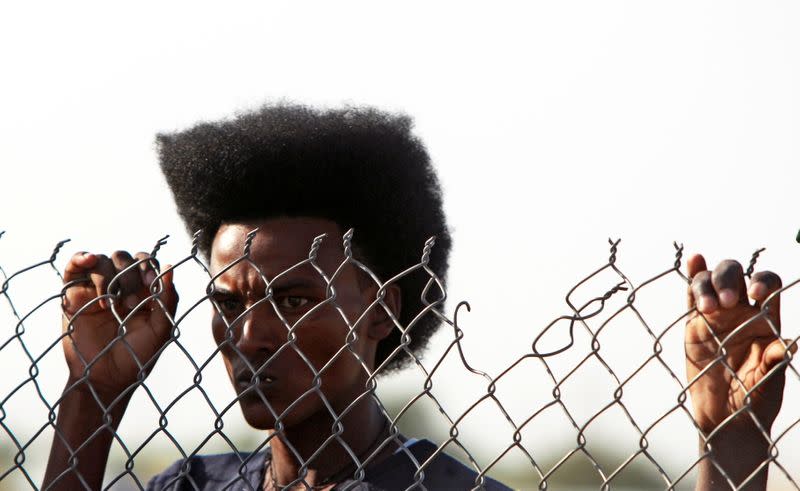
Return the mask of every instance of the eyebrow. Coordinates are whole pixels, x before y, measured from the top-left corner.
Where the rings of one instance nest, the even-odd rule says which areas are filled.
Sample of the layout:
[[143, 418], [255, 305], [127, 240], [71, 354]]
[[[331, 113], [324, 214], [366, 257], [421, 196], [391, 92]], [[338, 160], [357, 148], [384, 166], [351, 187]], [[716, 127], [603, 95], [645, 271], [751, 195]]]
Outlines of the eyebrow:
[[[273, 292], [279, 292], [299, 288], [297, 289], [324, 288], [328, 285], [320, 278], [321, 281], [314, 281], [309, 278], [292, 278], [287, 280], [280, 279], [271, 285]], [[218, 286], [212, 282], [213, 290], [212, 295], [229, 296], [236, 296], [235, 292], [224, 287]]]

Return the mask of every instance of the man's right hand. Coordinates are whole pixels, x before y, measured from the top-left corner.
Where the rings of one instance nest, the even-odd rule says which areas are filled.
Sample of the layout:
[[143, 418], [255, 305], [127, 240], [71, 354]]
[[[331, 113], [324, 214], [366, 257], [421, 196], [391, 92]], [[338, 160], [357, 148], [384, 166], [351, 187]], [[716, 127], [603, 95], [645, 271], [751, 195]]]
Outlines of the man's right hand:
[[[173, 326], [172, 319], [176, 311], [178, 296], [173, 283], [173, 274], [171, 270], [158, 277], [158, 263], [146, 253], [141, 252], [132, 257], [127, 251], [116, 251], [110, 257], [100, 254], [76, 253], [65, 268], [64, 285], [71, 283], [66, 289], [62, 305], [64, 311], [62, 326], [63, 333], [71, 332], [63, 337], [62, 344], [69, 369], [70, 383], [85, 379], [102, 398], [113, 399], [139, 380], [140, 372], [148, 373], [155, 362], [159, 351], [168, 340]], [[118, 318], [122, 320], [122, 330]]]

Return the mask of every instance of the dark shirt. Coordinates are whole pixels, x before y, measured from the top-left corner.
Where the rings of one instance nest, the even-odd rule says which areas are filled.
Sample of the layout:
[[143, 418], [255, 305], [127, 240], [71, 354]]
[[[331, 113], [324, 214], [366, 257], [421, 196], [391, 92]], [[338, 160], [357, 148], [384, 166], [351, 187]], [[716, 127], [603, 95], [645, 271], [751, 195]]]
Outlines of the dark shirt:
[[[203, 490], [262, 490], [266, 466], [271, 453], [267, 450], [256, 454], [226, 454], [194, 457], [176, 462], [148, 483], [147, 491], [165, 490], [176, 491]], [[410, 488], [417, 480], [413, 477], [418, 467], [404, 451], [400, 450], [380, 463], [367, 469], [363, 482], [348, 480], [338, 484], [334, 489], [338, 491], [348, 489], [356, 491], [400, 491]], [[413, 489], [444, 490], [468, 490], [476, 488], [477, 473], [442, 452], [424, 470], [424, 477], [419, 481], [421, 485]], [[406, 448], [422, 465], [438, 448], [430, 441], [420, 439]], [[507, 486], [485, 476], [484, 483], [479, 489], [490, 491], [511, 491]]]

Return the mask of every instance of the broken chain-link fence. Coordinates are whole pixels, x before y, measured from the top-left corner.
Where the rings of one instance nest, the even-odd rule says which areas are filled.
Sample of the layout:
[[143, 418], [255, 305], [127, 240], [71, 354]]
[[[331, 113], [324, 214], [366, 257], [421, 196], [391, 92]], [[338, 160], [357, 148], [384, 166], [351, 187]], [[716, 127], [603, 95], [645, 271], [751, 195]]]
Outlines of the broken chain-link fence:
[[[697, 447], [697, 436], [707, 442], [692, 416], [689, 388], [697, 380], [687, 381], [682, 356], [684, 323], [693, 310], [650, 315], [666, 295], [681, 296], [689, 279], [681, 272], [683, 248], [675, 243], [675, 253], [655, 275], [635, 285], [617, 265], [617, 242], [612, 241], [606, 262], [576, 283], [566, 296], [567, 312], [544, 327], [530, 327], [530, 343], [521, 356], [490, 374], [480, 369], [482, 354], [468, 356], [462, 346], [466, 332], [458, 323], [470, 304], [448, 300], [443, 283], [427, 265], [434, 238], [424, 245], [419, 263], [389, 279], [377, 278], [352, 250], [352, 230], [344, 235], [342, 264], [334, 271], [324, 271], [316, 262], [321, 243], [336, 238], [319, 236], [302, 262], [271, 276], [249, 255], [254, 233], [249, 234], [239, 258], [213, 273], [195, 248], [169, 268], [179, 274], [190, 271], [202, 280], [203, 293], [192, 299], [181, 292], [180, 310], [169, 318], [168, 337], [152, 359], [139, 360], [129, 342], [129, 322], [142, 309], [170, 310], [163, 302], [165, 269], [149, 282], [148, 297], [123, 310], [118, 284], [124, 272], [145, 265], [160, 268], [155, 260], [165, 240], [159, 240], [147, 258], [140, 258], [107, 285], [107, 290], [85, 308], [106, 301], [118, 324], [111, 340], [94, 358], [84, 359], [83, 377], [70, 387], [88, 386], [106, 419], [89, 438], [112, 431], [112, 454], [103, 487], [113, 489], [144, 489], [149, 478], [176, 460], [211, 452], [234, 452], [241, 463], [240, 472], [253, 465], [276, 436], [242, 426], [238, 406], [242, 397], [255, 397], [274, 420], [279, 433], [288, 416], [310, 398], [321, 400], [333, 423], [323, 445], [342, 445], [353, 460], [346, 477], [358, 482], [383, 448], [396, 443], [415, 464], [414, 484], [423, 490], [426, 468], [439, 452], [454, 455], [478, 473], [474, 486], [480, 488], [488, 476], [522, 489], [692, 489], [700, 461], [714, 459], [710, 444]], [[76, 321], [87, 309], [77, 311], [63, 332], [56, 328], [66, 290], [89, 280], [79, 279], [65, 283], [56, 262], [65, 241], [58, 243], [48, 259], [14, 271], [0, 270], [4, 302], [0, 335], [0, 489], [40, 489], [50, 442], [67, 442], [55, 424], [66, 374], [61, 343], [72, 343]], [[768, 320], [775, 339], [786, 338], [784, 360], [766, 376], [766, 381], [785, 368], [787, 382], [783, 410], [771, 432], [760, 428], [769, 445], [768, 457], [742, 482], [727, 481], [732, 489], [747, 484], [769, 469], [771, 489], [800, 489], [800, 436], [796, 385], [800, 377], [792, 362], [792, 347], [798, 340], [796, 331], [782, 332]], [[369, 309], [380, 309], [391, 319], [399, 344], [374, 371], [357, 350], [359, 320], [340, 306], [334, 285], [346, 267], [355, 266], [377, 292]], [[139, 372], [125, 395], [135, 394], [118, 429], [110, 416], [122, 399], [102, 400], [88, 380], [98, 360], [114, 349], [128, 351]], [[282, 324], [284, 342], [266, 359], [256, 362], [240, 351], [232, 333], [255, 308], [269, 308]], [[390, 423], [387, 434], [365, 452], [347, 447], [342, 421], [359, 401], [372, 398]], [[334, 309], [344, 329], [340, 348], [324, 363], [302, 350], [302, 323], [321, 309]], [[271, 288], [300, 268], [314, 269], [327, 294], [295, 319], [285, 316], [286, 307]], [[253, 305], [229, 315], [214, 282], [234, 266], [252, 270], [263, 280], [264, 294]], [[310, 382], [295, 401], [276, 409], [268, 388], [270, 363], [282, 356], [300, 359], [310, 373]], [[321, 384], [342, 358], [358, 364], [366, 376], [362, 394], [338, 410]], [[385, 300], [388, 288], [410, 275], [427, 275], [421, 311], [408, 323], [402, 324]], [[409, 348], [416, 324], [428, 315], [440, 318], [439, 349], [423, 354]], [[249, 388], [232, 395], [224, 390], [223, 351], [248, 366]], [[211, 347], [198, 348], [195, 326], [208, 326], [208, 304], [225, 325]], [[436, 440], [437, 447], [430, 459], [419, 461], [401, 443], [400, 434]], [[715, 337], [719, 355], [710, 365], [724, 368], [743, 389], [743, 385], [725, 359], [729, 337]], [[405, 377], [404, 390], [383, 394], [381, 387], [396, 377]], [[399, 356], [411, 361], [404, 372], [381, 373]], [[291, 448], [300, 461], [299, 478], [291, 485], [303, 486], [309, 460]], [[251, 488], [242, 474], [228, 489]], [[747, 400], [738, 413], [756, 420]], [[782, 286], [783, 303], [799, 279]], [[765, 320], [771, 303], [765, 302], [756, 318]], [[752, 275], [759, 250], [754, 254], [745, 274]], [[79, 448], [69, 448], [75, 468]], [[502, 326], [493, 326], [495, 336], [502, 337]], [[556, 442], [555, 433], [567, 435]]]

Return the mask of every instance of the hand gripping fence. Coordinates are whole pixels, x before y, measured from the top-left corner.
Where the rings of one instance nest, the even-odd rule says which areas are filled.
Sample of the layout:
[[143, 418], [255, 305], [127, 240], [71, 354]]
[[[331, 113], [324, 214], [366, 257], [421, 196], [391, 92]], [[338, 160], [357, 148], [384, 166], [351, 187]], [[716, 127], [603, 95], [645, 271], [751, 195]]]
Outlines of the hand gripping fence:
[[[490, 477], [522, 489], [693, 489], [700, 465], [708, 461], [718, 470], [728, 489], [744, 489], [768, 470], [771, 489], [800, 489], [800, 435], [796, 385], [800, 377], [792, 361], [798, 333], [781, 332], [770, 314], [779, 293], [785, 306], [792, 298], [787, 296], [800, 279], [788, 282], [731, 332], [720, 336], [695, 308], [675, 313], [668, 322], [651, 322], [641, 298], [657, 285], [670, 281], [684, 289], [689, 280], [682, 272], [683, 246], [676, 244], [668, 268], [636, 285], [617, 266], [618, 241], [609, 240], [610, 252], [605, 263], [578, 282], [565, 296], [568, 313], [531, 332], [529, 349], [493, 376], [470, 363], [462, 340], [469, 336], [458, 322], [471, 305], [462, 301], [447, 315], [445, 286], [428, 265], [435, 238], [426, 241], [418, 263], [383, 282], [354, 253], [352, 229], [343, 236], [343, 260], [335, 272], [324, 271], [317, 261], [321, 245], [331, 237], [317, 236], [305, 259], [270, 278], [250, 254], [256, 230], [248, 234], [241, 256], [214, 274], [198, 254], [198, 232], [189, 255], [173, 263], [172, 271], [195, 270], [207, 279], [204, 297], [181, 300], [179, 313], [173, 316], [163, 301], [165, 272], [156, 259], [167, 238], [160, 239], [150, 253], [116, 275], [105, 292], [77, 311], [60, 336], [55, 317], [40, 318], [39, 312], [60, 307], [68, 289], [89, 281], [83, 277], [65, 284], [55, 261], [67, 240], [58, 243], [49, 258], [10, 273], [0, 267], [5, 310], [0, 312], [0, 366], [4, 372], [0, 391], [0, 489], [40, 489], [51, 440], [70, 446], [56, 423], [65, 371], [45, 371], [44, 366], [63, 366], [62, 342], [72, 343], [76, 324], [87, 309], [105, 299], [115, 319], [117, 331], [94, 357], [82, 358], [83, 376], [65, 390], [86, 387], [103, 414], [103, 423], [81, 445], [70, 449], [69, 466], [59, 477], [75, 472], [83, 488], [91, 488], [77, 470], [80, 449], [103, 432], [111, 432], [117, 460], [112, 459], [105, 476], [104, 489], [145, 489], [149, 478], [173, 462], [205, 453], [213, 441], [224, 441], [221, 450], [235, 454], [239, 472], [223, 489], [253, 489], [244, 471], [264, 464], [264, 450], [285, 431], [287, 419], [310, 399], [318, 399], [331, 418], [330, 430], [315, 453], [305, 456], [287, 439], [286, 446], [299, 464], [298, 478], [284, 489], [314, 489], [306, 480], [310, 464], [329, 446], [341, 446], [351, 463], [336, 480], [346, 489], [359, 489], [370, 467], [388, 446], [396, 446], [414, 465], [412, 489], [425, 489], [426, 472], [441, 453], [455, 456], [476, 473], [473, 489], [484, 489]], [[784, 357], [752, 388], [729, 362], [734, 337], [757, 321], [769, 325], [771, 339], [781, 339]], [[769, 446], [761, 463], [743, 479], [734, 479], [716, 459], [713, 438], [741, 419], [751, 420], [758, 436]], [[723, 371], [745, 402], [712, 431], [704, 432], [692, 414], [690, 391], [711, 370]], [[234, 334], [246, 317], [259, 307], [271, 309], [285, 330], [285, 342], [258, 364], [241, 351]], [[358, 351], [358, 324], [370, 309], [382, 309], [399, 332], [400, 343], [383, 363], [372, 369]], [[296, 319], [287, 317], [272, 288], [301, 267], [317, 272], [327, 295]], [[283, 409], [274, 407], [268, 390], [260, 388], [270, 364], [284, 356], [300, 360], [312, 376], [309, 385]], [[215, 295], [217, 279], [225, 273], [243, 267], [258, 274], [264, 286], [264, 295], [231, 319]], [[122, 346], [137, 366], [136, 380], [114, 400], [104, 400], [89, 378], [99, 359]], [[304, 322], [324, 309], [334, 309], [345, 332], [338, 350], [322, 363], [301, 348]], [[168, 338], [150, 359], [138, 359], [130, 340], [128, 323], [146, 304], [162, 310], [170, 321]], [[666, 353], [680, 349], [685, 321], [694, 315], [702, 319], [715, 345], [715, 357], [690, 380], [686, 381], [684, 360]], [[351, 448], [344, 437], [346, 416], [364, 399], [372, 399], [389, 424], [384, 436], [365, 450]], [[250, 386], [222, 405], [214, 396], [208, 368], [225, 353], [243, 363], [252, 376]], [[355, 267], [378, 288], [374, 299], [356, 319], [341, 306], [335, 285], [347, 267]], [[386, 302], [387, 290], [412, 273], [428, 275], [420, 296], [423, 308], [404, 326]], [[362, 393], [343, 406], [323, 390], [323, 380], [334, 372], [341, 359], [356, 361], [366, 380]], [[243, 443], [226, 422], [238, 415], [238, 405], [244, 397], [255, 398], [274, 421], [274, 433], [258, 432]], [[189, 326], [198, 307], [210, 304], [224, 325], [224, 334], [210, 354], [193, 351]], [[500, 387], [510, 378], [536, 370], [546, 383], [547, 394], [519, 410], [511, 410]], [[397, 357], [408, 357], [408, 370], [421, 384], [392, 404], [386, 404], [378, 394], [387, 365]], [[437, 435], [405, 434], [409, 437], [436, 439], [435, 452], [419, 460], [401, 440], [401, 428], [414, 428], [423, 402], [433, 409], [440, 430]], [[145, 263], [159, 272], [149, 286], [150, 295], [125, 315], [121, 308], [120, 277]], [[766, 427], [753, 408], [754, 396], [785, 371], [786, 383], [781, 413], [772, 428]], [[439, 318], [444, 347], [424, 356], [410, 348], [415, 326], [427, 315]], [[443, 370], [455, 362], [464, 378], [481, 381], [483, 388], [464, 404], [451, 404], [449, 394], [458, 389], [440, 381]], [[634, 384], [655, 370], [663, 377], [647, 390], [672, 401], [653, 416], [641, 417]], [[607, 385], [594, 402], [575, 403], [564, 394], [591, 369], [606, 374]], [[556, 414], [570, 431], [567, 447], [535, 445], [537, 424]], [[140, 424], [135, 434], [114, 425], [112, 412], [136, 391], [137, 395], [127, 410], [127, 418], [134, 418], [139, 404], [157, 416], [150, 426]], [[646, 342], [626, 351], [604, 341], [626, 318]], [[207, 422], [172, 418], [177, 406], [189, 396], [202, 399], [210, 411]], [[163, 354], [190, 366], [191, 378], [176, 380], [154, 368]], [[509, 433], [468, 436], [483, 427], [470, 419], [488, 406], [497, 418], [490, 427], [504, 426]], [[681, 458], [669, 460], [655, 443], [663, 426], [694, 435], [694, 439], [666, 441], [671, 453]], [[53, 292], [23, 303], [21, 285], [27, 276], [36, 276], [36, 286]], [[597, 447], [595, 431], [612, 412], [619, 416], [610, 429], [612, 441]], [[180, 391], [167, 401], [153, 387], [160, 376]], [[206, 425], [214, 428], [203, 437], [183, 442], [181, 434]], [[629, 445], [612, 460], [601, 452], [625, 439]], [[752, 277], [761, 248], [752, 255], [744, 276]], [[629, 360], [642, 360], [626, 370], [619, 368], [620, 351]], [[188, 474], [188, 464], [178, 464], [176, 476], [166, 487]], [[170, 457], [160, 457], [157, 442], [168, 442]], [[647, 479], [631, 483], [630, 472], [647, 473]], [[31, 420], [26, 414], [45, 414], [44, 420]], [[191, 477], [184, 489], [197, 489]], [[525, 393], [525, 385], [513, 389]]]

